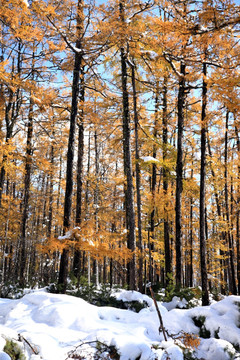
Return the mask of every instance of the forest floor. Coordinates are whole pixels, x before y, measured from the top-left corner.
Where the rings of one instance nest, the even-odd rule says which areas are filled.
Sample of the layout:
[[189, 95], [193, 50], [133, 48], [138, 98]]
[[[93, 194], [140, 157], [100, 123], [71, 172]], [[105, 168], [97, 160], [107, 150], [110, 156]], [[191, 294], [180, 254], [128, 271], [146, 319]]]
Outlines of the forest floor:
[[[211, 301], [211, 305], [206, 307], [198, 306], [188, 309], [181, 308], [186, 305], [186, 301], [176, 297], [169, 303], [157, 302], [163, 321], [167, 342], [164, 338], [164, 334], [159, 327], [159, 320], [157, 310], [152, 299], [148, 296], [134, 291], [120, 290], [113, 295], [118, 299], [126, 302], [137, 301], [145, 306], [138, 312], [112, 307], [92, 305], [83, 299], [68, 295], [52, 294], [43, 289], [38, 289], [27, 293], [19, 299], [0, 299], [0, 351], [0, 360], [5, 360], [9, 359], [4, 350], [7, 340], [13, 340], [25, 354], [26, 360], [41, 360], [91, 359], [149, 360], [154, 359], [169, 360], [195, 359], [214, 360], [240, 359], [240, 296], [228, 296], [220, 301]], [[24, 357], [10, 357], [14, 359], [23, 359]]]

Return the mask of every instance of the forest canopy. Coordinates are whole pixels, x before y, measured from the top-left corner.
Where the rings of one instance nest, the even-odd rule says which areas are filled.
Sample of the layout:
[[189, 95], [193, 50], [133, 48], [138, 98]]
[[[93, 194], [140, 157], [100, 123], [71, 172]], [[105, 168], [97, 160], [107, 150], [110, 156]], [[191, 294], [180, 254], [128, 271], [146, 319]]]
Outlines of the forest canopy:
[[101, 3], [87, 0], [0, 0], [0, 15], [1, 40], [0, 59], [0, 277], [2, 295], [7, 284], [29, 285], [58, 283], [59, 291], [65, 292], [69, 275], [79, 282], [86, 277], [89, 282], [126, 286], [144, 291], [147, 282], [167, 286], [171, 281], [179, 287], [201, 286], [203, 304], [209, 304], [208, 292], [216, 289], [224, 294], [240, 294], [240, 242], [239, 238], [240, 158], [240, 52], [239, 41], [240, 7], [234, 1], [178, 0], [110, 0]]

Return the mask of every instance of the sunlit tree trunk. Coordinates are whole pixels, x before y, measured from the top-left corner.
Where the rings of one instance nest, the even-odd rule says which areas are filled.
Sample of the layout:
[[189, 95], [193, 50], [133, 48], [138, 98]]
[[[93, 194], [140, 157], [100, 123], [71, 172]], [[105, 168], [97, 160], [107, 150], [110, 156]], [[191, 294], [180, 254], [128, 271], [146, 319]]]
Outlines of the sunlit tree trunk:
[[238, 172], [237, 177], [238, 181], [237, 188], [237, 201], [236, 220], [236, 238], [237, 256], [237, 271], [238, 291], [238, 296], [240, 293], [240, 227], [239, 229], [240, 225], [240, 142], [239, 133], [237, 125], [235, 125], [235, 132], [237, 141], [238, 161]]
[[[83, 59], [83, 55], [81, 51], [82, 46], [83, 20], [83, 10], [84, 0], [78, 0], [76, 19], [77, 23], [77, 30], [76, 28], [77, 36], [76, 47], [80, 51], [75, 51], [74, 60], [74, 64], [72, 86], [72, 100], [71, 104], [70, 125], [68, 144], [67, 158], [66, 181], [65, 197], [64, 206], [64, 219], [63, 224], [64, 232], [70, 228], [71, 222], [72, 199], [73, 189], [73, 172], [74, 152], [75, 138], [76, 124], [78, 109], [78, 104], [80, 77], [80, 71], [82, 64]], [[65, 248], [62, 252], [61, 257], [59, 275], [58, 281], [59, 291], [65, 293], [67, 285], [68, 265], [68, 250]]]
[[[220, 273], [221, 279], [221, 293], [224, 294], [226, 293], [226, 289], [224, 284], [223, 283], [227, 276], [225, 265], [225, 261], [223, 259], [226, 255], [224, 251], [220, 249], [220, 252], [219, 250], [221, 257], [220, 261], [221, 271], [221, 275]], [[219, 196], [215, 184], [214, 187], [214, 197], [216, 202], [217, 212], [218, 217], [219, 221], [222, 221], [222, 210], [221, 208]], [[214, 182], [215, 182], [216, 175], [214, 169], [212, 162], [211, 160], [210, 164], [211, 172]], [[212, 152], [209, 138], [207, 138], [208, 152], [211, 159], [212, 159]], [[223, 231], [221, 231], [220, 237], [221, 243], [225, 243], [225, 235]], [[222, 275], [223, 273], [223, 277]]]
[[30, 188], [31, 174], [32, 160], [33, 146], [32, 142], [33, 132], [33, 103], [31, 97], [30, 100], [28, 120], [27, 141], [26, 155], [25, 170], [24, 187], [23, 210], [22, 219], [22, 223], [20, 247], [20, 253], [19, 276], [19, 283], [22, 288], [26, 285], [25, 271], [26, 267], [27, 255], [27, 246], [26, 242], [27, 234], [27, 224], [29, 208]]
[[135, 134], [135, 157], [136, 163], [135, 167], [136, 173], [136, 182], [137, 204], [137, 210], [138, 232], [138, 239], [137, 246], [139, 250], [138, 273], [138, 287], [140, 292], [144, 291], [143, 290], [143, 255], [142, 232], [142, 226], [141, 193], [141, 178], [139, 160], [140, 156], [139, 155], [139, 140], [138, 129], [139, 125], [138, 122], [137, 99], [136, 87], [135, 78], [135, 66], [132, 62], [131, 65], [132, 84], [133, 92], [133, 100], [134, 112]]
[[[13, 136], [13, 132], [16, 121], [19, 115], [20, 110], [22, 103], [21, 89], [19, 87], [16, 91], [15, 96], [12, 88], [9, 88], [9, 93], [8, 102], [5, 106], [5, 116], [6, 134], [6, 138], [5, 140], [7, 145]], [[3, 157], [0, 173], [0, 209], [2, 205], [2, 195], [4, 186], [6, 170], [5, 168], [7, 157], [5, 154]], [[20, 77], [22, 70], [22, 49], [23, 45], [19, 40], [18, 45], [18, 52], [17, 59], [16, 72], [18, 77]], [[12, 78], [17, 75], [14, 75], [15, 69], [14, 60], [13, 58], [12, 69]], [[3, 56], [2, 58], [1, 60], [3, 60]]]
[[[99, 203], [99, 154], [98, 137], [98, 133], [95, 129], [94, 136], [95, 164], [95, 182], [96, 180], [94, 191], [94, 205], [95, 229], [96, 234], [98, 233], [99, 227], [98, 209]], [[99, 263], [97, 259], [94, 260], [95, 264], [95, 282], [97, 287], [99, 287]]]
[[226, 113], [226, 117], [225, 138], [225, 169], [224, 173], [225, 183], [225, 210], [226, 214], [227, 226], [226, 236], [228, 241], [229, 257], [229, 273], [230, 277], [229, 286], [231, 293], [236, 294], [237, 294], [237, 289], [235, 276], [234, 257], [234, 253], [233, 244], [230, 232], [230, 220], [229, 205], [229, 201], [228, 180], [228, 141], [229, 119], [229, 111], [227, 111]]
[[[152, 163], [152, 168], [150, 188], [151, 194], [151, 204], [150, 223], [150, 227], [148, 236], [149, 256], [149, 281], [152, 282], [154, 281], [154, 275], [153, 277], [154, 269], [154, 263], [152, 253], [154, 250], [155, 225], [155, 215], [156, 211], [155, 206], [156, 208], [155, 199], [156, 195], [157, 175], [157, 168], [156, 163]], [[155, 102], [154, 127], [153, 134], [154, 138], [154, 142], [152, 152], [152, 156], [155, 160], [156, 159], [157, 153], [157, 147], [155, 142], [157, 138], [159, 130], [159, 82], [157, 82], [156, 87]]]
[[181, 60], [180, 69], [181, 77], [179, 82], [177, 107], [178, 111], [178, 124], [177, 147], [177, 154], [176, 177], [176, 193], [175, 216], [176, 236], [175, 240], [176, 258], [176, 285], [181, 287], [182, 277], [182, 204], [183, 170], [183, 141], [184, 119], [184, 114], [185, 92], [185, 75], [186, 67], [185, 63]]
[[200, 181], [200, 256], [202, 291], [202, 305], [208, 305], [209, 303], [208, 285], [207, 274], [206, 251], [205, 214], [205, 203], [206, 181], [206, 140], [207, 122], [206, 117], [207, 95], [207, 84], [205, 79], [207, 72], [206, 64], [204, 61], [203, 66], [203, 73], [202, 96], [202, 102], [201, 125], [201, 158]]
[[169, 276], [172, 271], [172, 264], [170, 248], [169, 223], [168, 212], [167, 207], [168, 209], [168, 202], [167, 198], [168, 194], [169, 172], [166, 165], [168, 150], [168, 125], [167, 102], [167, 77], [168, 76], [164, 75], [163, 94], [163, 115], [162, 119], [163, 129], [162, 133], [163, 147], [163, 189], [165, 198], [164, 201], [164, 240], [165, 262], [165, 280], [166, 286], [169, 282]]
[[[83, 168], [84, 146], [84, 127], [83, 123], [84, 115], [84, 103], [85, 97], [84, 74], [84, 70], [81, 66], [80, 73], [80, 107], [78, 127], [78, 149], [77, 172], [77, 186], [76, 209], [76, 218], [75, 220], [76, 226], [80, 226], [82, 219], [82, 196], [83, 174]], [[75, 276], [79, 280], [81, 269], [81, 257], [82, 253], [78, 246], [74, 253], [73, 268], [73, 272]]]
[[[120, 49], [121, 65], [121, 73], [122, 95], [122, 104], [123, 108], [122, 112], [123, 128], [123, 142], [124, 164], [124, 172], [126, 179], [125, 199], [126, 207], [126, 215], [127, 237], [127, 244], [132, 253], [132, 259], [127, 263], [128, 275], [128, 285], [131, 290], [136, 289], [136, 256], [135, 251], [136, 247], [135, 224], [134, 196], [133, 191], [132, 164], [131, 154], [130, 133], [129, 99], [127, 85], [127, 54], [125, 48], [126, 44], [122, 44]], [[121, 23], [124, 27], [125, 24], [124, 13], [124, 0], [120, 0], [119, 4], [120, 18]]]

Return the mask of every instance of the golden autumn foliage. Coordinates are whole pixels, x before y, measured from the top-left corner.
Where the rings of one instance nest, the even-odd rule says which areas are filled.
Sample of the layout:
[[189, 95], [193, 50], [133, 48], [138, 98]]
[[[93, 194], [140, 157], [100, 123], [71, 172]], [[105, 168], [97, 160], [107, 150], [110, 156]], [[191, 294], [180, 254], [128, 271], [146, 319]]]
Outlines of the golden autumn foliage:
[[[239, 201], [240, 197], [239, 142], [240, 133], [239, 68], [239, 6], [232, 1], [211, 2], [167, 1], [145, 2], [125, 1], [124, 22], [120, 19], [119, 2], [112, 0], [99, 5], [89, 1], [83, 2], [82, 12], [77, 10], [78, 2], [74, 0], [54, 1], [0, 0], [1, 51], [0, 58], [0, 240], [2, 254], [6, 251], [17, 263], [21, 257], [20, 244], [26, 193], [26, 169], [31, 161], [25, 246], [28, 275], [39, 269], [39, 281], [43, 281], [45, 258], [54, 263], [53, 280], [57, 280], [61, 253], [65, 248], [69, 253], [68, 270], [72, 270], [76, 253], [80, 252], [82, 275], [89, 271], [92, 277], [97, 262], [102, 275], [106, 269], [107, 278], [117, 278], [114, 262], [121, 265], [123, 272], [122, 285], [126, 283], [126, 270], [129, 259], [136, 257], [139, 278], [139, 268], [144, 274], [144, 283], [152, 275], [152, 280], [166, 285], [165, 261], [168, 250], [174, 275], [176, 260], [175, 239], [176, 231], [175, 205], [179, 98], [179, 85], [184, 76], [185, 83], [183, 113], [185, 118], [183, 140], [182, 228], [183, 285], [200, 284], [199, 221], [201, 149], [200, 140], [202, 121], [202, 81], [207, 85], [207, 103], [204, 124], [207, 128], [206, 181], [205, 198], [208, 287], [232, 288], [229, 273], [229, 262], [231, 255], [234, 260], [235, 277], [239, 290], [240, 278]], [[123, 109], [121, 66], [121, 52], [124, 48], [126, 57], [129, 124], [136, 235], [136, 252], [131, 253], [127, 239], [126, 202], [126, 178], [124, 174], [122, 117]], [[70, 229], [63, 229], [68, 143], [72, 105], [72, 76], [75, 60], [81, 54], [81, 69], [75, 132]], [[137, 205], [137, 164], [140, 172], [140, 210], [141, 230], [137, 220], [139, 209]], [[181, 340], [187, 346], [197, 347], [197, 340], [185, 334]], [[80, 18], [82, 37], [77, 48], [76, 15]], [[138, 131], [138, 159], [136, 155], [135, 127]], [[12, 272], [18, 279], [17, 271], [7, 256]], [[132, 68], [135, 72], [135, 94], [132, 83], [133, 77]], [[186, 65], [186, 74], [181, 73], [181, 63]], [[202, 74], [203, 63], [207, 68], [206, 76]], [[226, 113], [230, 118], [226, 130]], [[76, 218], [80, 203], [80, 220]], [[32, 137], [29, 145], [28, 136], [32, 129]], [[87, 268], [88, 255], [91, 269]], [[81, 146], [81, 129], [83, 138]]]

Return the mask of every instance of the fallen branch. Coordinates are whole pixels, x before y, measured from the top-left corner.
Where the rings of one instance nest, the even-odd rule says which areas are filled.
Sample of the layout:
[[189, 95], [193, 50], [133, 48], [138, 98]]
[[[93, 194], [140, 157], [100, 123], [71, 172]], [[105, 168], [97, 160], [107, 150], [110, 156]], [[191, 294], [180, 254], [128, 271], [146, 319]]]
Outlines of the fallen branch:
[[149, 283], [145, 286], [149, 288], [150, 292], [156, 308], [158, 315], [160, 323], [159, 330], [159, 334], [162, 330], [163, 334], [165, 341], [167, 341], [167, 338], [162, 318], [161, 313], [157, 304], [155, 296], [151, 286], [151, 283]]
[[18, 334], [18, 341], [25, 342], [30, 348], [35, 355], [38, 355], [39, 353], [38, 351], [34, 349], [34, 348], [26, 338], [25, 338], [20, 334]]

